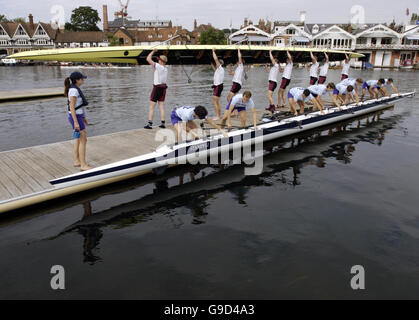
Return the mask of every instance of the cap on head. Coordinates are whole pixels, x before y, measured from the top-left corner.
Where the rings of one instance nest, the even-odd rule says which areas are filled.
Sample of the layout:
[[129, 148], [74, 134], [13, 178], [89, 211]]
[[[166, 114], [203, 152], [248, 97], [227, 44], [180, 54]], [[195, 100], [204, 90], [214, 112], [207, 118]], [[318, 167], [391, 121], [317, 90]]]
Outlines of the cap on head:
[[81, 79], [87, 79], [87, 77], [80, 72], [78, 71], [74, 71], [76, 72], [71, 73], [70, 78], [71, 79], [74, 81]]
[[158, 60], [163, 61], [165, 63], [169, 62], [168, 61], [168, 60], [167, 56], [163, 55], [162, 55], [158, 57]]

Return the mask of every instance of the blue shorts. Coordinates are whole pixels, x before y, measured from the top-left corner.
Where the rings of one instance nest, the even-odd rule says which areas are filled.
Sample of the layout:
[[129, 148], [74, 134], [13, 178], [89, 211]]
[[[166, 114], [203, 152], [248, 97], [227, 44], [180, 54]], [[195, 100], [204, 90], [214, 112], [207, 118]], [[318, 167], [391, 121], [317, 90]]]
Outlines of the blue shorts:
[[172, 111], [171, 118], [172, 125], [179, 124], [177, 123], [182, 122], [182, 119], [177, 115], [176, 110], [176, 109]]
[[289, 91], [288, 94], [288, 98], [294, 99], [294, 97]]
[[[85, 130], [84, 115], [82, 115], [76, 114], [78, 123], [80, 127], [80, 131], [81, 131]], [[73, 118], [71, 114], [69, 112], [68, 117], [68, 119], [70, 123], [72, 125], [73, 131], [75, 128]]]
[[367, 82], [364, 82], [362, 89], [368, 89], [368, 91], [370, 87]]
[[[232, 111], [232, 113], [235, 109], [236, 110], [239, 112], [246, 111], [246, 108], [244, 107], [234, 107]], [[229, 110], [232, 100], [233, 99], [231, 99], [226, 108], [226, 110]]]
[[336, 89], [334, 89], [333, 94], [334, 95], [339, 95], [339, 91]]

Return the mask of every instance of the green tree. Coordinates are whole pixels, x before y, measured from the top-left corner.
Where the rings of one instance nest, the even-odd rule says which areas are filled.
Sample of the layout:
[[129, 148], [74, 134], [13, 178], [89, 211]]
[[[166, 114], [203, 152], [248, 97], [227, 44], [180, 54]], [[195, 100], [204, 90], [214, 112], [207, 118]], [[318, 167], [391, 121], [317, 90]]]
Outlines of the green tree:
[[94, 9], [89, 6], [82, 6], [73, 10], [70, 23], [65, 23], [65, 30], [72, 31], [100, 31], [97, 25], [97, 23], [102, 20], [99, 17], [98, 11]]
[[119, 39], [114, 35], [110, 33], [107, 33], [106, 35], [108, 39], [109, 43], [109, 46], [119, 46]]
[[1, 14], [0, 15], [0, 22], [8, 22], [8, 20], [6, 16]]
[[412, 13], [411, 20], [411, 24], [416, 24], [416, 21], [419, 20], [419, 15], [415, 13]]
[[14, 18], [12, 21], [16, 23], [22, 23], [26, 22], [25, 18], [19, 17], [18, 18]]
[[224, 31], [220, 30], [216, 30], [215, 28], [211, 27], [208, 30], [201, 32], [199, 43], [201, 44], [222, 45], [227, 44], [227, 39], [226, 39]]

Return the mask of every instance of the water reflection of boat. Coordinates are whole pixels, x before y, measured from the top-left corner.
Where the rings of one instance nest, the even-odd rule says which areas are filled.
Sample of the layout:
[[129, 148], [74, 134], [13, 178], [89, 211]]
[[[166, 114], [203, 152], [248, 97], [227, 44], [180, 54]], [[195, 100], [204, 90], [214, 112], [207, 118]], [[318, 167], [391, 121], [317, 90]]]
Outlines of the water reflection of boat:
[[[320, 168], [327, 168], [328, 159], [335, 159], [345, 164], [350, 164], [352, 156], [356, 151], [356, 144], [363, 141], [380, 145], [384, 138], [386, 131], [396, 126], [402, 116], [395, 116], [385, 119], [380, 119], [381, 112], [350, 121], [308, 132], [291, 139], [285, 139], [273, 142], [265, 146], [264, 167], [263, 173], [258, 176], [243, 176], [243, 165], [227, 166], [205, 166], [177, 169], [153, 181], [155, 187], [139, 199], [116, 205], [109, 209], [99, 212], [93, 213], [91, 204], [89, 200], [83, 200], [84, 215], [81, 220], [65, 227], [63, 231], [50, 239], [54, 239], [71, 232], [76, 232], [84, 237], [83, 251], [84, 261], [91, 263], [100, 260], [98, 253], [94, 251], [103, 235], [101, 229], [108, 226], [123, 228], [148, 221], [157, 213], [167, 212], [175, 208], [184, 207], [189, 210], [182, 214], [189, 214], [193, 215], [192, 224], [200, 224], [205, 223], [207, 213], [205, 209], [211, 199], [223, 192], [228, 191], [233, 193], [233, 199], [242, 204], [246, 201], [248, 190], [254, 187], [278, 183], [287, 185], [293, 188], [302, 184], [300, 177], [306, 167], [314, 166]], [[133, 185], [125, 185], [117, 192], [126, 192], [133, 189]], [[172, 217], [169, 222], [176, 224], [178, 220]], [[291, 175], [280, 174], [289, 171]], [[361, 120], [366, 123], [361, 125]]]

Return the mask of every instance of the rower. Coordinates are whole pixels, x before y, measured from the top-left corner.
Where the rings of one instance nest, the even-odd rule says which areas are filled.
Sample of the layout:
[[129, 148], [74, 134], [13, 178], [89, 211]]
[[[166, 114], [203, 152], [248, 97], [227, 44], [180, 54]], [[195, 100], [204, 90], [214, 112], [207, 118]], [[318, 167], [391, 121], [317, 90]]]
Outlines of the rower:
[[321, 67], [320, 68], [320, 72], [319, 77], [318, 84], [323, 84], [326, 82], [328, 70], [329, 68], [329, 58], [326, 52], [324, 52], [325, 58]]
[[[290, 84], [292, 71], [293, 67], [293, 60], [291, 55], [288, 50], [287, 53], [287, 63], [285, 67], [283, 72], [281, 85], [279, 90], [278, 93], [278, 106], [281, 107], [285, 107], [286, 104], [285, 91], [289, 84]], [[283, 102], [283, 104], [280, 103]]]
[[273, 56], [272, 51], [271, 49], [269, 52], [270, 59], [272, 64], [269, 75], [269, 86], [267, 96], [269, 103], [269, 108], [265, 109], [270, 111], [273, 113], [275, 110], [275, 104], [272, 96], [277, 86], [278, 77], [279, 71], [279, 60]]
[[[311, 60], [312, 58], [312, 64], [310, 68], [309, 67], [310, 77], [310, 85], [314, 85], [316, 84], [318, 80], [319, 64], [317, 58], [317, 56], [316, 58], [310, 50]], [[307, 67], [308, 69], [308, 64]]]
[[391, 78], [387, 78], [389, 79], [384, 79], [384, 84], [379, 88], [379, 92], [383, 95], [381, 96], [385, 96], [385, 95], [390, 97], [391, 96], [387, 89], [389, 87], [391, 87], [393, 91], [399, 95], [400, 97], [400, 93], [399, 91], [394, 85], [393, 79]]
[[195, 122], [194, 119], [204, 120], [216, 129], [220, 131], [225, 137], [229, 136], [211, 119], [207, 117], [208, 113], [207, 109], [202, 106], [195, 106], [197, 107], [189, 106], [183, 106], [173, 110], [171, 116], [171, 121], [177, 133], [176, 140], [178, 143], [181, 139], [182, 131], [182, 123], [186, 123], [186, 132], [190, 132], [196, 139], [200, 138], [198, 134], [194, 130], [199, 129]]
[[321, 98], [322, 95], [334, 93], [333, 92], [335, 89], [335, 84], [331, 82], [330, 83], [326, 85], [322, 84], [315, 85], [308, 87], [308, 89], [312, 95], [317, 101], [321, 112], [324, 108], [324, 103], [322, 99]]
[[384, 85], [385, 80], [384, 79], [381, 79], [377, 80], [368, 80], [364, 82], [362, 89], [361, 100], [363, 101], [366, 91], [368, 91], [371, 99], [377, 99], [378, 97], [379, 90], [382, 85]]
[[345, 80], [345, 79], [349, 78], [350, 62], [350, 58], [345, 52], [345, 56], [346, 58], [342, 63], [341, 81]]
[[337, 84], [332, 97], [333, 100], [335, 105], [339, 107], [339, 110], [341, 110], [341, 106], [345, 104], [345, 103], [349, 103], [350, 100], [354, 100], [353, 97], [355, 91], [357, 104], [359, 104], [359, 99], [355, 89], [351, 84], [347, 86], [341, 83], [340, 83], [338, 84]]
[[361, 90], [364, 83], [364, 80], [361, 78], [356, 78], [358, 79], [352, 78], [347, 78], [340, 82], [342, 84], [346, 86], [346, 87], [350, 85], [355, 89], [355, 93], [358, 98], [359, 93], [360, 94], [361, 94]]
[[212, 100], [214, 107], [216, 115], [216, 117], [212, 120], [219, 120], [221, 115], [221, 106], [220, 99], [223, 89], [224, 76], [225, 72], [223, 67], [224, 63], [223, 59], [218, 59], [217, 54], [216, 56], [215, 48], [212, 49], [213, 53], [213, 58], [215, 62], [215, 66], [211, 62], [211, 65], [214, 71], [213, 89], [213, 93]]
[[152, 129], [154, 114], [154, 110], [157, 103], [158, 102], [159, 107], [161, 115], [161, 123], [160, 128], [165, 128], [165, 116], [164, 103], [166, 94], [167, 84], [166, 86], [168, 70], [166, 66], [168, 59], [164, 54], [157, 58], [159, 63], [153, 62], [153, 55], [158, 51], [155, 49], [151, 51], [147, 58], [147, 62], [154, 68], [154, 84], [152, 92], [150, 97], [149, 112], [149, 119], [148, 124], [143, 128], [148, 129]]
[[233, 75], [233, 84], [227, 98], [227, 102], [228, 104], [233, 97], [235, 95], [241, 90], [242, 86], [242, 81], [244, 69], [243, 61], [240, 49], [238, 49], [238, 60], [236, 66], [236, 68], [234, 73], [233, 73], [230, 65], [229, 70], [230, 75]]
[[257, 116], [255, 108], [255, 104], [251, 98], [252, 95], [250, 91], [246, 91], [242, 94], [238, 94], [234, 96], [228, 105], [225, 112], [220, 126], [224, 129], [226, 121], [228, 124], [228, 128], [230, 131], [232, 127], [231, 122], [231, 114], [234, 110], [238, 110], [241, 120], [241, 126], [243, 129], [246, 125], [246, 107], [250, 107], [253, 115], [254, 129], [257, 130]]
[[291, 112], [292, 112], [294, 116], [298, 116], [298, 113], [296, 109], [297, 102], [300, 108], [300, 115], [303, 115], [305, 106], [304, 103], [309, 100], [313, 101], [314, 107], [315, 108], [319, 108], [320, 110], [320, 107], [317, 101], [313, 96], [310, 91], [310, 90], [304, 88], [298, 87], [294, 87], [289, 90], [288, 94], [288, 98], [290, 105]]

